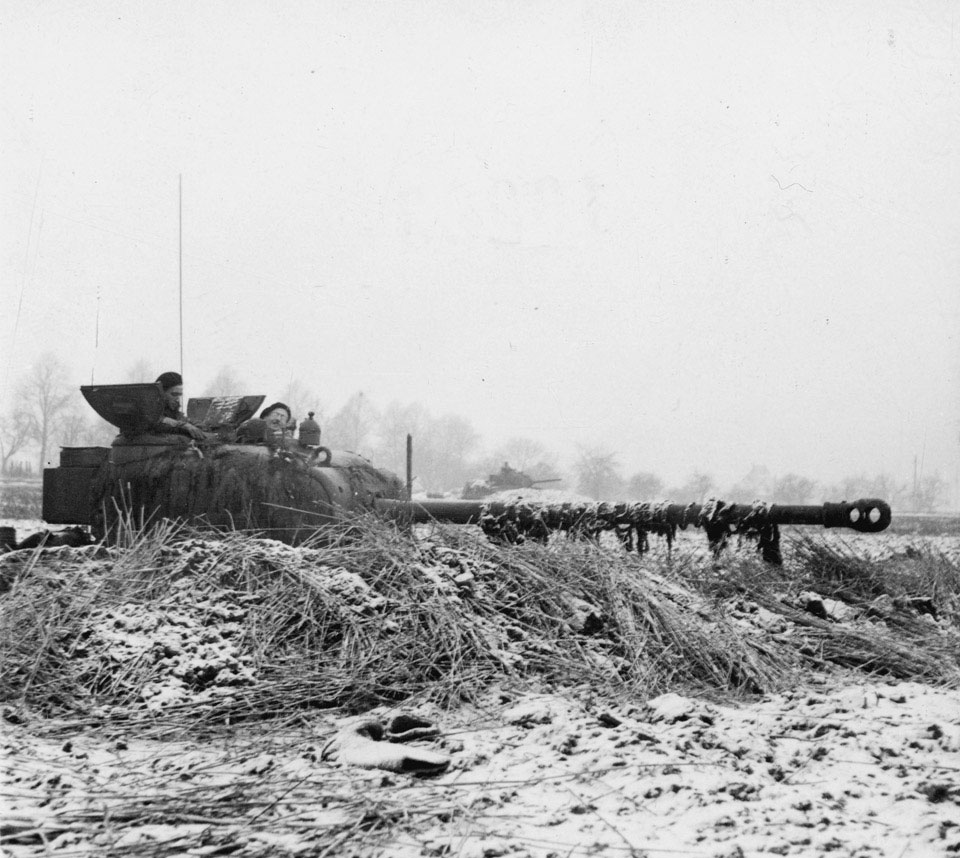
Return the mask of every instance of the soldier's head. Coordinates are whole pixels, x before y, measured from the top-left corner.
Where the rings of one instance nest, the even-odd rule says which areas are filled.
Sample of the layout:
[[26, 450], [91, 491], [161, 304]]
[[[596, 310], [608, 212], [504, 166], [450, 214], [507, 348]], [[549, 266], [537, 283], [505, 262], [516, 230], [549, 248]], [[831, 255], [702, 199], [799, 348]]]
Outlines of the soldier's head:
[[172, 371], [162, 373], [155, 382], [160, 385], [162, 392], [165, 406], [170, 409], [176, 411], [180, 411], [181, 407], [183, 392], [183, 382], [180, 374]]
[[290, 408], [285, 404], [281, 402], [276, 402], [263, 410], [260, 415], [260, 419], [265, 421], [269, 429], [274, 430], [281, 430], [287, 427], [291, 419], [292, 415]]

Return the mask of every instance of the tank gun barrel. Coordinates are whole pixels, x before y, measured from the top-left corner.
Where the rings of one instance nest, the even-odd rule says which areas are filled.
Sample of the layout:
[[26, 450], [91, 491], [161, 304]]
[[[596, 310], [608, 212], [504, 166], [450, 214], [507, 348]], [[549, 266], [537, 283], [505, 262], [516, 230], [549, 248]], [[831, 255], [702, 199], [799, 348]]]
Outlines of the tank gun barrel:
[[805, 525], [829, 528], [844, 527], [867, 533], [881, 532], [889, 525], [892, 515], [889, 505], [881, 499], [861, 499], [850, 502], [826, 502], [821, 505], [735, 504], [713, 501], [705, 504], [643, 503], [620, 504], [602, 503], [569, 503], [541, 504], [529, 501], [512, 503], [500, 501], [444, 500], [408, 501], [377, 499], [377, 510], [419, 523], [433, 520], [456, 524], [479, 524], [485, 516], [522, 518], [536, 516], [549, 526], [556, 521], [555, 529], [566, 529], [588, 516], [614, 525], [669, 526], [683, 529], [689, 526], [705, 526], [711, 523], [727, 525], [734, 529], [743, 525]]
[[378, 498], [375, 502], [376, 510], [388, 516], [408, 520], [414, 523], [425, 523], [433, 520], [453, 524], [476, 524], [480, 522], [485, 507], [490, 505], [480, 500], [441, 500], [431, 499], [419, 501], [409, 501]]
[[844, 527], [867, 533], [883, 531], [891, 521], [891, 507], [880, 499], [869, 499], [812, 506], [799, 505], [731, 504], [713, 498], [703, 504], [641, 503], [564, 503], [542, 504], [530, 501], [398, 501], [376, 500], [375, 508], [408, 521], [419, 523], [434, 520], [457, 524], [477, 524], [489, 538], [502, 542], [547, 541], [551, 533], [559, 531], [575, 538], [597, 539], [603, 531], [612, 531], [628, 550], [647, 551], [650, 532], [665, 537], [670, 547], [678, 530], [692, 526], [702, 528], [715, 555], [719, 554], [734, 533], [757, 541], [757, 549], [767, 562], [782, 564], [779, 525], [809, 525], [829, 528]]

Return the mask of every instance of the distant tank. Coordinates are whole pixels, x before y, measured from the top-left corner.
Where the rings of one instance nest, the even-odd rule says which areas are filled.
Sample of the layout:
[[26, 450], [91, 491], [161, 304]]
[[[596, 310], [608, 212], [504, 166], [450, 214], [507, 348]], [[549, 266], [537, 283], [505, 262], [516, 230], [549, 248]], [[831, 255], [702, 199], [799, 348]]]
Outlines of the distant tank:
[[462, 499], [480, 499], [499, 492], [533, 488], [545, 483], [560, 482], [560, 478], [555, 478], [535, 480], [523, 472], [515, 469], [505, 462], [498, 473], [491, 474], [484, 480], [475, 480], [467, 483], [461, 493]]
[[[354, 453], [333, 450], [284, 434], [268, 433], [263, 422], [252, 419], [264, 396], [236, 396], [189, 400], [188, 417], [208, 434], [203, 442], [183, 436], [150, 434], [164, 411], [159, 384], [82, 386], [81, 393], [98, 414], [120, 430], [111, 447], [62, 448], [60, 467], [44, 469], [42, 518], [48, 523], [88, 526], [96, 538], [108, 537], [126, 521], [136, 527], [162, 520], [177, 520], [204, 527], [241, 530], [295, 544], [312, 537], [326, 525], [348, 521], [365, 512], [374, 512], [410, 523], [432, 520], [480, 526], [491, 538], [504, 542], [545, 541], [557, 531], [574, 538], [597, 539], [602, 532], [613, 532], [629, 550], [645, 551], [649, 532], [672, 539], [678, 529], [700, 526], [718, 551], [734, 533], [756, 538], [764, 558], [779, 563], [779, 524], [850, 528], [863, 532], [880, 532], [890, 524], [891, 510], [883, 500], [873, 499], [809, 506], [729, 504], [713, 499], [704, 504], [640, 503], [550, 503], [487, 501], [479, 499], [410, 501], [401, 478]], [[488, 481], [493, 490], [528, 488], [540, 482], [506, 465]], [[320, 430], [310, 419], [306, 436], [315, 441]]]

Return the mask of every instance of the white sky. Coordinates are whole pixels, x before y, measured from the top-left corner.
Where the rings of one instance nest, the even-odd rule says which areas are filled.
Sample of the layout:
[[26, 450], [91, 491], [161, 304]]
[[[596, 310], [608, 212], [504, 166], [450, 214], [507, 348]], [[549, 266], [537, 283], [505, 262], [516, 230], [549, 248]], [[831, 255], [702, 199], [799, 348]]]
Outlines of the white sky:
[[256, 392], [275, 397], [294, 375], [319, 392], [329, 414], [360, 389], [376, 403], [421, 401], [433, 414], [456, 413], [469, 418], [491, 447], [510, 436], [529, 435], [570, 461], [581, 443], [617, 450], [625, 473], [646, 469], [678, 482], [697, 467], [732, 482], [755, 462], [827, 481], [860, 472], [911, 476], [914, 456], [955, 485], [960, 469], [960, 17], [952, 2], [451, 2], [49, 2], [0, 0], [2, 313], [0, 395], [7, 409], [16, 377], [47, 347], [69, 361], [79, 383], [109, 383], [142, 356], [160, 371], [178, 366], [178, 175], [183, 177], [184, 348], [188, 395], [198, 395], [223, 364], [233, 364]]

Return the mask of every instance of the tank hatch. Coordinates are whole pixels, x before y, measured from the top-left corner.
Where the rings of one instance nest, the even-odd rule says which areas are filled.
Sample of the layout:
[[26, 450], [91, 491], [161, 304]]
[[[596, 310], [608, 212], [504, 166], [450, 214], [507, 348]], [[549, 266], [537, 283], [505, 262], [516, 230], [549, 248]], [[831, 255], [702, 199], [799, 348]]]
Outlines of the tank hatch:
[[265, 398], [265, 395], [229, 396], [191, 398], [187, 405], [187, 418], [193, 423], [208, 431], [226, 428], [236, 428], [243, 422], [253, 417]]
[[161, 387], [156, 383], [97, 385], [81, 386], [81, 392], [88, 403], [103, 419], [115, 426], [127, 437], [145, 433], [161, 419], [164, 408]]

